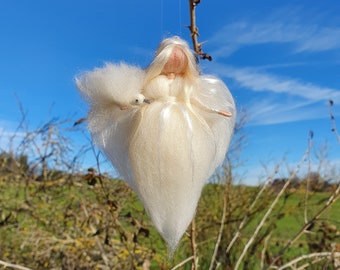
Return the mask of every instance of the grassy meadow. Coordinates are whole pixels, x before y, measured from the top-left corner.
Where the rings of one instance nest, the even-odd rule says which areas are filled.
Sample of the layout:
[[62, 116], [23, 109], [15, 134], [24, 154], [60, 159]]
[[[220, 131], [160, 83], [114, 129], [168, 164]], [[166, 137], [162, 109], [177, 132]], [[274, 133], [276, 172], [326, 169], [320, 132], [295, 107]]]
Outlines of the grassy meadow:
[[[87, 172], [81, 171], [83, 156], [89, 152], [95, 155], [99, 171], [101, 162], [95, 149], [88, 146], [89, 138], [85, 147], [73, 146], [68, 132], [84, 132], [78, 120], [73, 127], [68, 121], [54, 119], [35, 130], [26, 129], [17, 137], [13, 136], [8, 144], [10, 150], [0, 152], [0, 269], [38, 270], [43, 269], [83, 270], [92, 269], [136, 269], [140, 270], [157, 269], [227, 270], [280, 269], [340, 269], [340, 199], [339, 173], [324, 178], [317, 172], [309, 172], [304, 178], [298, 179], [293, 173], [284, 179], [263, 178], [263, 185], [252, 187], [237, 184], [233, 169], [238, 166], [238, 160], [228, 158], [211, 182], [204, 187], [195, 216], [172, 257], [168, 252], [166, 245], [152, 225], [148, 216], [134, 192], [121, 180], [113, 179], [90, 168]], [[243, 134], [237, 132], [229, 155], [236, 158], [242, 147]], [[302, 160], [309, 160], [310, 148]]]
[[[103, 177], [92, 172], [84, 175], [61, 175], [49, 181], [26, 180], [12, 173], [2, 174], [0, 178], [0, 260], [34, 269], [170, 269], [192, 256], [192, 231], [190, 226], [172, 258], [169, 257], [165, 244], [153, 227], [148, 217], [136, 196], [122, 181]], [[225, 252], [227, 246], [237, 229], [247, 209], [259, 191], [260, 187], [231, 186], [208, 184], [204, 190], [199, 204], [195, 221], [195, 243], [199, 269], [209, 269], [220, 228], [224, 199], [227, 204], [220, 243], [215, 260], [221, 269], [232, 269], [245, 243], [253, 234], [267, 208], [276, 195], [269, 187], [251, 212], [245, 227], [227, 256]], [[305, 194], [303, 190], [293, 192], [289, 191], [281, 198], [253, 243], [240, 269], [258, 269], [280, 250], [301, 228], [304, 224]], [[321, 251], [339, 242], [340, 210], [340, 201], [336, 201], [288, 250], [280, 260], [281, 265], [291, 259], [310, 252]], [[308, 206], [307, 217], [313, 217], [330, 197], [330, 192], [310, 192], [308, 196]], [[335, 269], [329, 260], [324, 260], [325, 269]], [[190, 261], [177, 269], [191, 269]]]

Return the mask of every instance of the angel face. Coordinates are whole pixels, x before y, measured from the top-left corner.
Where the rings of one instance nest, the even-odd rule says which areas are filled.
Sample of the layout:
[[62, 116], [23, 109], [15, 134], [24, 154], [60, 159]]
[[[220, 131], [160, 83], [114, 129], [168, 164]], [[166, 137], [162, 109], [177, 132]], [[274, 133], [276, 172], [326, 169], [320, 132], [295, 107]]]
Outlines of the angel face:
[[188, 59], [183, 50], [179, 46], [175, 46], [173, 49], [169, 58], [165, 64], [162, 71], [162, 74], [166, 75], [169, 79], [174, 79], [177, 75], [181, 76], [184, 75], [188, 65]]
[[165, 39], [161, 42], [157, 50], [156, 55], [153, 61], [146, 70], [146, 77], [145, 84], [147, 84], [156, 77], [160, 75], [168, 75], [172, 77], [179, 75], [189, 79], [197, 79], [199, 76], [199, 69], [194, 55], [190, 49], [189, 45], [183, 40], [178, 37], [173, 37]]

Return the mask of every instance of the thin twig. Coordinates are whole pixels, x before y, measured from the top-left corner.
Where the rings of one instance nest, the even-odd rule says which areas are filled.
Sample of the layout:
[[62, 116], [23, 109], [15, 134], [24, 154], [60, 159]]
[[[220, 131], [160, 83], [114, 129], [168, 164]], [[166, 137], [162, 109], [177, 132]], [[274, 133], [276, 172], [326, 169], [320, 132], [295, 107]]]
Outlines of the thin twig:
[[238, 238], [241, 234], [241, 231], [246, 223], [247, 220], [249, 215], [256, 204], [260, 198], [262, 194], [267, 188], [277, 174], [279, 170], [281, 163], [280, 162], [275, 168], [272, 175], [268, 177], [268, 178], [264, 184], [261, 189], [257, 194], [255, 198], [249, 208], [248, 208], [246, 213], [243, 219], [239, 225], [238, 229], [233, 238], [230, 242], [226, 250], [226, 254], [228, 254], [230, 251], [233, 245]]
[[9, 267], [22, 270], [32, 270], [32, 269], [18, 265], [10, 263], [0, 260], [0, 264], [6, 267]]
[[221, 240], [222, 236], [225, 219], [226, 218], [227, 200], [225, 196], [224, 197], [223, 212], [222, 214], [221, 223], [218, 236], [216, 242], [213, 254], [210, 265], [209, 270], [212, 270], [214, 265], [218, 250]]
[[192, 260], [193, 260], [194, 256], [191, 256], [189, 257], [178, 264], [172, 268], [170, 269], [173, 270], [177, 269], [179, 268], [186, 264], [188, 262]]
[[[107, 256], [101, 243], [97, 235], [95, 235], [95, 241], [100, 251], [101, 256], [106, 266], [108, 266], [109, 261]], [[83, 210], [86, 217], [88, 220], [90, 217], [84, 201], [82, 203]], [[89, 222], [90, 229], [91, 229], [94, 234], [97, 230], [92, 224], [93, 223]]]
[[[308, 259], [321, 257], [332, 258], [340, 258], [340, 252], [334, 252], [336, 253], [328, 252], [320, 252], [318, 253], [312, 253], [304, 255], [301, 256], [287, 263], [279, 268], [277, 269], [279, 270], [283, 270], [283, 269], [291, 267], [292, 268], [294, 264], [298, 263], [300, 261]], [[308, 265], [309, 267], [310, 265], [311, 261]]]
[[194, 50], [199, 58], [204, 59], [202, 60], [207, 59], [211, 62], [212, 58], [209, 54], [203, 52], [202, 47], [202, 43], [199, 43], [198, 40], [199, 33], [198, 29], [196, 25], [196, 19], [195, 10], [196, 6], [200, 3], [200, 0], [189, 0], [190, 18], [190, 23], [192, 23], [188, 27], [191, 33], [192, 42], [193, 44]]
[[191, 231], [190, 238], [191, 242], [192, 256], [192, 270], [196, 270], [198, 269], [197, 262], [198, 261], [197, 254], [196, 234], [196, 226], [195, 219], [194, 217], [191, 223]]
[[[107, 205], [111, 205], [110, 200], [110, 196], [104, 184], [102, 175], [101, 171], [100, 160], [99, 161], [100, 152], [96, 153], [96, 149], [92, 141], [90, 141], [92, 148], [93, 153], [96, 159], [96, 161], [98, 172], [98, 177], [101, 188], [102, 191], [105, 197]], [[117, 230], [120, 232], [124, 232], [124, 228], [123, 227], [117, 219], [114, 214], [115, 210], [111, 206], [109, 207], [110, 211], [109, 212], [113, 220], [115, 225], [117, 226]], [[131, 259], [131, 264], [134, 265], [134, 261], [135, 261], [134, 255], [130, 250], [126, 242], [122, 240], [122, 243], [128, 252], [129, 255]]]
[[338, 199], [340, 194], [340, 183], [339, 183], [337, 188], [333, 193], [326, 203], [323, 208], [319, 210], [317, 214], [306, 223], [291, 240], [289, 240], [285, 247], [284, 247], [278, 252], [276, 256], [268, 267], [269, 268], [275, 264], [282, 256], [287, 249], [313, 224], [318, 220], [323, 213]]
[[[304, 203], [304, 218], [306, 224], [308, 221], [307, 209], [308, 207], [308, 198], [310, 185], [311, 169], [311, 157], [309, 152], [308, 157], [308, 174], [306, 180], [305, 194]], [[310, 131], [308, 140], [308, 144], [310, 149], [312, 148], [313, 140], [313, 131]]]
[[307, 268], [308, 268], [312, 267], [310, 266], [324, 260], [326, 259], [322, 257], [316, 257], [315, 259], [311, 261], [310, 260], [306, 261], [308, 262], [302, 265], [297, 268], [293, 266], [294, 268], [294, 270], [303, 270]]
[[259, 224], [256, 228], [252, 236], [248, 241], [244, 247], [244, 248], [236, 264], [234, 269], [238, 269], [251, 244], [252, 244], [259, 232], [262, 228], [264, 226], [265, 222], [278, 202], [281, 197], [293, 179], [294, 179], [302, 164], [305, 160], [310, 150], [309, 145], [303, 157], [296, 167], [294, 171], [291, 174], [289, 178], [284, 185], [280, 191], [277, 195], [265, 214]]
[[271, 233], [269, 233], [266, 237], [264, 241], [264, 245], [262, 250], [261, 253], [261, 260], [260, 265], [261, 263], [261, 269], [263, 269], [264, 265], [264, 261], [266, 257], [268, 244], [269, 240], [271, 236]]

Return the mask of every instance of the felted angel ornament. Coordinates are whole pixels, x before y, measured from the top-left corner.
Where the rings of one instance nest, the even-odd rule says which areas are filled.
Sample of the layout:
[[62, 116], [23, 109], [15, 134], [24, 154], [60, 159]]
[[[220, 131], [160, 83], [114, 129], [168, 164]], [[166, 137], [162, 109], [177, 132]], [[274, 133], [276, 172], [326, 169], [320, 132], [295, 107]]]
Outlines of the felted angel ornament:
[[187, 43], [178, 37], [172, 37], [162, 41], [152, 62], [145, 70], [125, 64], [107, 64], [102, 68], [95, 69], [76, 78], [77, 86], [91, 106], [88, 118], [88, 126], [96, 145], [106, 154], [121, 177], [136, 193], [149, 214], [154, 225], [167, 243], [170, 251], [174, 251], [179, 241], [193, 218], [203, 186], [216, 169], [224, 160], [234, 127], [236, 111], [232, 95], [222, 81], [211, 75], [201, 75], [196, 60]]

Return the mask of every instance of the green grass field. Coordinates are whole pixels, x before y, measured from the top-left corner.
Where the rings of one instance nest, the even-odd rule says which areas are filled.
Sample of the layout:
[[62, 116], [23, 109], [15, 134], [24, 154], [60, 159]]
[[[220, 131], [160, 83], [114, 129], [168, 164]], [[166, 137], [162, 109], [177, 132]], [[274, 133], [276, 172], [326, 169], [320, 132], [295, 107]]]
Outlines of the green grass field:
[[[125, 184], [118, 180], [104, 179], [91, 184], [81, 176], [62, 178], [50, 182], [22, 181], [18, 178], [0, 178], [0, 260], [18, 264], [35, 269], [143, 269], [143, 263], [150, 262], [152, 269], [168, 269], [191, 256], [190, 236], [184, 236], [174, 256], [170, 260], [163, 241], [153, 227], [137, 197]], [[265, 240], [268, 239], [268, 255], [274, 255], [304, 226], [304, 191], [296, 191], [281, 199], [256, 239], [245, 262], [249, 264], [247, 269], [258, 269]], [[223, 204], [224, 186], [209, 184], [204, 191], [196, 214], [196, 240], [201, 269], [208, 269], [220, 226]], [[310, 230], [308, 234], [304, 234], [286, 253], [284, 261], [309, 252], [314, 244], [316, 250], [324, 250], [332, 243], [339, 243], [340, 209], [340, 201], [336, 201], [321, 217]], [[225, 250], [256, 193], [258, 188], [235, 186], [228, 191], [228, 204], [224, 229], [217, 259], [223, 263]], [[223, 269], [233, 269], [227, 265], [234, 263], [244, 244], [253, 233], [274, 196], [271, 192], [266, 194], [249, 216], [249, 221], [242, 232], [240, 239], [236, 242]], [[310, 218], [322, 208], [330, 194], [326, 193], [309, 194], [307, 217]], [[180, 269], [190, 269], [190, 263]], [[329, 229], [335, 227], [335, 232]]]

